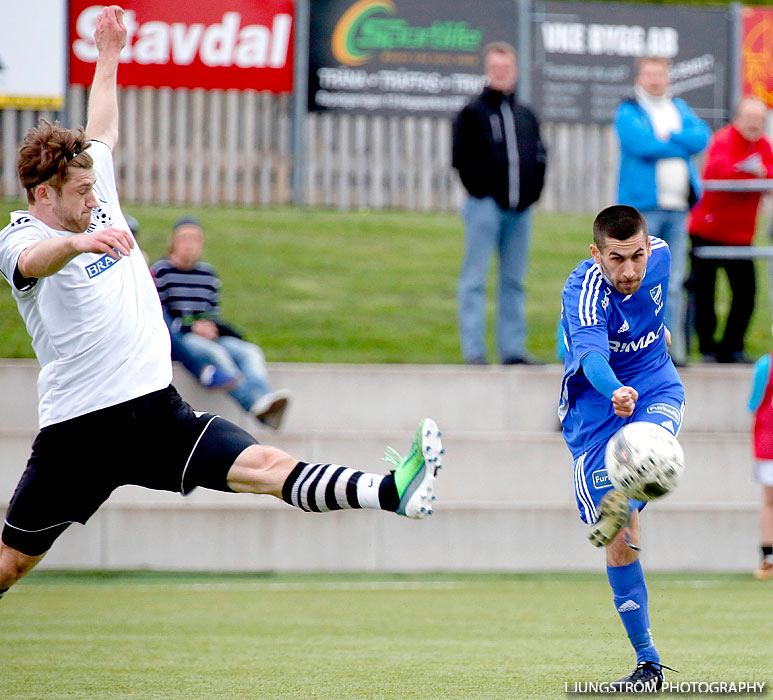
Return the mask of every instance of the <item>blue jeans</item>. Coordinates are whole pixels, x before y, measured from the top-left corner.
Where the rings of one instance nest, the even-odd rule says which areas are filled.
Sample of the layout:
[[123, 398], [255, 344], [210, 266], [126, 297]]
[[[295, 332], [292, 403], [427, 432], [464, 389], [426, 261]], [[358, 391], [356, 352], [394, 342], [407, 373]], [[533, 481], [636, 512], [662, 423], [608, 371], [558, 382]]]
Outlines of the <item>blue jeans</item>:
[[525, 356], [526, 323], [524, 282], [527, 270], [532, 232], [532, 220], [530, 208], [522, 212], [501, 209], [492, 197], [481, 198], [469, 197], [463, 206], [462, 213], [465, 226], [465, 246], [457, 293], [458, 314], [463, 358], [468, 361], [486, 357], [485, 330], [486, 284], [492, 253], [496, 250], [499, 255], [499, 278], [497, 308], [497, 350], [501, 361]]
[[240, 383], [228, 393], [248, 412], [257, 399], [270, 391], [264, 354], [258, 346], [235, 337], [222, 336], [215, 340], [209, 340], [192, 332], [179, 334], [179, 342], [187, 353], [202, 364], [212, 364], [227, 373], [242, 377]]
[[662, 239], [668, 244], [671, 255], [671, 263], [668, 292], [664, 312], [664, 323], [671, 333], [672, 343], [669, 351], [673, 359], [678, 362], [684, 362], [686, 358], [685, 313], [685, 292], [684, 287], [688, 237], [685, 227], [687, 212], [674, 210], [654, 210], [641, 212], [645, 219], [649, 234]]

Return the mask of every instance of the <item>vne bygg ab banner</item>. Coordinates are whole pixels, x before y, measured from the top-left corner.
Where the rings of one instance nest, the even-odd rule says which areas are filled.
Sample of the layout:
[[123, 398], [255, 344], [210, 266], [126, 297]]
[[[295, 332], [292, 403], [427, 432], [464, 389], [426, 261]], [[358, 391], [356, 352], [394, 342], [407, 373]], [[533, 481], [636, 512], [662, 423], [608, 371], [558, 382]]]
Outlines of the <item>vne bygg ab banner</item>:
[[724, 123], [728, 115], [729, 89], [730, 13], [724, 8], [601, 2], [567, 2], [549, 1], [535, 4], [533, 28], [534, 52], [532, 80], [534, 105], [539, 115], [546, 121], [610, 123], [621, 99], [632, 96], [637, 57], [660, 56], [671, 61], [671, 94], [684, 98], [698, 115], [716, 127]]
[[517, 34], [517, 8], [513, 0], [443, 0], [315, 0], [311, 3], [309, 65], [309, 110], [314, 111], [331, 110], [362, 114], [444, 116], [456, 114], [472, 96], [480, 92], [485, 83], [482, 49], [489, 42], [501, 39], [515, 45]]

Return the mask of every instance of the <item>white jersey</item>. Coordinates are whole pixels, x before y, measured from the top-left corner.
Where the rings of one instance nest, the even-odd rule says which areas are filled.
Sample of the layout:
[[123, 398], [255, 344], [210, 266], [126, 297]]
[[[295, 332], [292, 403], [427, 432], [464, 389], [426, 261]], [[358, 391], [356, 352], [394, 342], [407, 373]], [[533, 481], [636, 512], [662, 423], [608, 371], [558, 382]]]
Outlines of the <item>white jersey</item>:
[[[163, 319], [158, 295], [142, 253], [136, 243], [130, 255], [116, 260], [105, 254], [85, 253], [78, 255], [55, 274], [25, 285], [14, 272], [22, 251], [38, 240], [74, 235], [69, 232], [52, 229], [25, 211], [12, 212], [11, 223], [0, 232], [0, 270], [11, 286], [21, 315], [24, 320], [41, 368], [38, 379], [39, 423], [43, 427], [133, 399], [168, 386], [172, 378], [169, 335]], [[120, 208], [115, 179], [112, 152], [104, 143], [92, 141], [88, 151], [97, 177], [94, 192], [99, 204], [93, 211], [88, 231], [114, 227], [130, 230]]]

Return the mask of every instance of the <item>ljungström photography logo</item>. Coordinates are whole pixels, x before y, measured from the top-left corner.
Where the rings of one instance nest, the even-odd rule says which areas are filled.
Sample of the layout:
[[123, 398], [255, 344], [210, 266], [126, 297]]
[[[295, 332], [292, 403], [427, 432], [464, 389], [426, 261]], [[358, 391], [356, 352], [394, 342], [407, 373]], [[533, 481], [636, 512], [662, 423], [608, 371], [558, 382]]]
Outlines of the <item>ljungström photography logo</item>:
[[579, 682], [565, 682], [563, 691], [568, 695], [594, 695], [620, 693], [621, 692], [656, 695], [661, 694], [684, 695], [764, 695], [768, 693], [768, 682], [752, 681], [664, 681], [659, 689], [650, 683], [636, 682], [627, 683], [625, 688], [620, 688], [618, 683], [606, 682], [581, 681]]

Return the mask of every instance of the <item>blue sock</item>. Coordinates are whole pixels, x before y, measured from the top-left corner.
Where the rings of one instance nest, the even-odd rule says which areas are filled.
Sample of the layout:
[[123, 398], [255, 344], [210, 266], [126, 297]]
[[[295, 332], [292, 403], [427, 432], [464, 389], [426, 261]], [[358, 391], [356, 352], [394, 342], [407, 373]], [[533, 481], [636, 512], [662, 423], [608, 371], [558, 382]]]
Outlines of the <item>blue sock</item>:
[[638, 663], [645, 661], [653, 661], [659, 663], [660, 657], [652, 641], [648, 611], [648, 595], [641, 563], [637, 560], [630, 564], [617, 567], [607, 566], [607, 576], [613, 592], [613, 599], [630, 641], [636, 653]]

